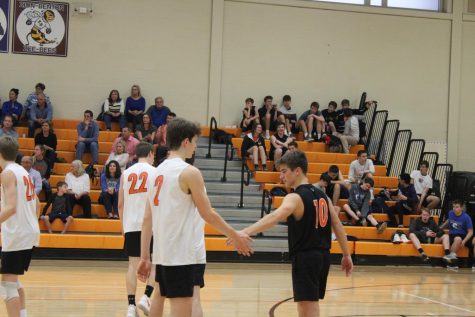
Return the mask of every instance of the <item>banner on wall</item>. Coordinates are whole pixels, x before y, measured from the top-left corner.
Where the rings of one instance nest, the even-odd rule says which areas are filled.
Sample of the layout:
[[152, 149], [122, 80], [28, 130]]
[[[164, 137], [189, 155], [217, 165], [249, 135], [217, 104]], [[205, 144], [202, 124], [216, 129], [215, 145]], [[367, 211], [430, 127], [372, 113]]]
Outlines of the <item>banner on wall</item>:
[[61, 2], [23, 0], [15, 0], [13, 17], [14, 19], [13, 43], [12, 48], [13, 53], [52, 56], [67, 56], [69, 17], [69, 4]]
[[0, 0], [0, 53], [4, 53], [8, 52], [8, 47], [9, 39], [8, 41], [9, 27], [10, 25], [9, 20], [9, 16], [10, 8], [9, 4], [10, 0]]

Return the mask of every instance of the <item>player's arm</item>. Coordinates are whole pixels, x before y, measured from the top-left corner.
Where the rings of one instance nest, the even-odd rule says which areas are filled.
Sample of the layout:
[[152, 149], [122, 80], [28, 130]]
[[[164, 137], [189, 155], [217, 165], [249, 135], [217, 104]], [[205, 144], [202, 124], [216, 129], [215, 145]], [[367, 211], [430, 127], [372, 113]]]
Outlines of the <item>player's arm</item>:
[[332, 203], [330, 199], [328, 199], [328, 205], [329, 211], [331, 215], [331, 224], [333, 232], [335, 235], [342, 251], [343, 256], [342, 261], [342, 268], [346, 273], [347, 276], [350, 275], [353, 269], [353, 264], [349, 250], [348, 245], [347, 237], [338, 215], [334, 208]]
[[212, 209], [211, 204], [205, 190], [204, 180], [199, 170], [193, 166], [189, 166], [184, 170], [180, 176], [180, 185], [184, 185], [184, 188], [188, 188], [199, 213], [203, 220], [212, 226], [217, 230], [232, 240], [237, 251], [246, 255], [250, 255], [252, 252], [250, 245], [251, 239], [246, 235], [242, 233], [239, 233], [226, 223], [222, 217], [214, 210]]
[[139, 264], [137, 268], [137, 276], [140, 281], [145, 282], [147, 281], [150, 274], [151, 269], [150, 256], [150, 246], [152, 235], [152, 215], [150, 203], [148, 197], [147, 199], [145, 209], [144, 216], [141, 233], [141, 258]]
[[246, 228], [242, 230], [249, 235], [253, 235], [258, 233], [263, 232], [273, 227], [278, 223], [286, 220], [296, 209], [299, 204], [302, 205], [301, 199], [299, 195], [293, 193], [285, 196], [280, 207], [271, 213], [267, 215], [257, 222]]
[[120, 181], [118, 197], [118, 207], [119, 217], [121, 221], [122, 225], [122, 234], [123, 232], [123, 217], [124, 199], [124, 188], [123, 190], [124, 184], [124, 175], [122, 175]]
[[[17, 194], [17, 190], [16, 188], [17, 184], [15, 175], [10, 171], [4, 171], [1, 175], [1, 181], [4, 191], [5, 198], [4, 207], [0, 213], [0, 224], [7, 220], [9, 218], [16, 213]], [[26, 199], [25, 197], [22, 199]]]
[[38, 197], [39, 196], [35, 196], [36, 208], [37, 218], [39, 218], [42, 211], [41, 208], [40, 201]]

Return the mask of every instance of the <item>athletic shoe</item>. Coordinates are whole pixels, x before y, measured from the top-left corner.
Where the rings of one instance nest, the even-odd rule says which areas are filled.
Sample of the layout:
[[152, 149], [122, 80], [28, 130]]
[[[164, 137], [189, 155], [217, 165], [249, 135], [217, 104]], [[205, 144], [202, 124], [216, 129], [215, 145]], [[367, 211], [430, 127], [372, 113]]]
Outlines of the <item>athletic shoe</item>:
[[400, 239], [402, 243], [406, 243], [410, 242], [410, 241], [404, 233], [402, 234], [400, 234]]
[[423, 262], [426, 262], [430, 260], [430, 259], [424, 252], [422, 253], [421, 254], [421, 258]]
[[384, 232], [384, 231], [387, 227], [387, 223], [385, 222], [381, 222], [376, 225], [377, 233], [380, 234]]
[[135, 305], [130, 305], [128, 306], [127, 317], [140, 317], [138, 313], [137, 309]]
[[150, 298], [145, 295], [143, 295], [137, 305], [137, 309], [138, 308], [143, 311], [143, 313], [147, 316], [149, 315], [150, 305]]
[[305, 138], [305, 141], [309, 142], [313, 142], [315, 140], [310, 136], [309, 136]]
[[367, 227], [367, 220], [364, 218], [362, 218], [361, 221], [361, 226], [366, 227]]
[[392, 240], [392, 243], [396, 244], [400, 244], [401, 243], [401, 239], [399, 235], [400, 234], [395, 233]]
[[443, 260], [444, 260], [449, 263], [454, 262], [458, 259], [457, 258], [454, 254], [450, 253], [451, 254], [445, 255], [443, 256]]
[[458, 272], [459, 267], [455, 265], [456, 266], [447, 265], [447, 270], [449, 271], [453, 271]]

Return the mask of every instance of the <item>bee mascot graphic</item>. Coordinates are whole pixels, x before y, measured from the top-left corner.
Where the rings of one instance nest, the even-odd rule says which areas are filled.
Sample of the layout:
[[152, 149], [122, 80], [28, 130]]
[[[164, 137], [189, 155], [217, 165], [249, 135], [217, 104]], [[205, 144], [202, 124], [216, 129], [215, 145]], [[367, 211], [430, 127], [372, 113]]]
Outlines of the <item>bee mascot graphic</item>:
[[52, 44], [56, 43], [56, 39], [48, 39], [46, 34], [50, 35], [52, 31], [50, 23], [55, 20], [55, 13], [51, 10], [44, 10], [43, 12], [35, 10], [26, 13], [27, 18], [26, 25], [32, 25], [31, 31], [27, 34], [27, 38], [26, 38], [28, 45], [33, 46], [38, 45], [42, 46], [45, 44]]

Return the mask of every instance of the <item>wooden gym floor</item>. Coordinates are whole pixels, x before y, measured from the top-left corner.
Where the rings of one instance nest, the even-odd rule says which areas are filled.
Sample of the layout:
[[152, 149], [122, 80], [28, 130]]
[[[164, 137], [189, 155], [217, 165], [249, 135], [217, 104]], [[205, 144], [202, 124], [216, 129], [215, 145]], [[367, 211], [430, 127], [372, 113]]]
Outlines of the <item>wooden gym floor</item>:
[[[351, 278], [345, 278], [338, 266], [332, 266], [325, 299], [321, 303], [321, 316], [475, 316], [475, 273], [468, 269], [461, 269], [457, 272], [448, 272], [445, 268], [419, 267], [392, 267], [360, 266], [356, 268]], [[29, 272], [21, 280], [27, 290], [28, 306], [28, 314], [33, 317], [120, 316], [125, 316], [127, 307], [124, 276], [126, 269], [126, 262], [82, 261], [55, 261], [37, 260], [32, 262]], [[206, 285], [201, 294], [204, 315], [208, 317], [243, 317], [266, 316], [286, 317], [297, 316], [295, 304], [290, 300], [284, 301], [292, 296], [290, 273], [290, 266], [286, 264], [250, 264], [212, 263], [207, 265], [205, 280]], [[0, 316], [6, 316], [5, 308], [0, 306]], [[141, 296], [144, 287], [140, 284], [137, 299]], [[165, 317], [170, 310], [166, 304]]]

